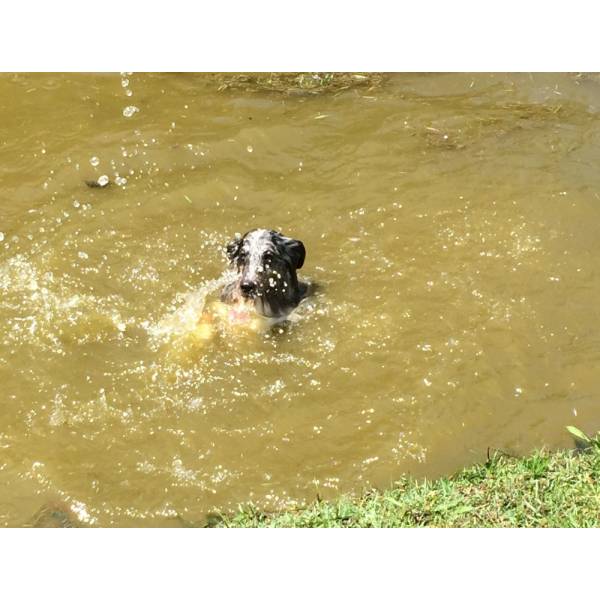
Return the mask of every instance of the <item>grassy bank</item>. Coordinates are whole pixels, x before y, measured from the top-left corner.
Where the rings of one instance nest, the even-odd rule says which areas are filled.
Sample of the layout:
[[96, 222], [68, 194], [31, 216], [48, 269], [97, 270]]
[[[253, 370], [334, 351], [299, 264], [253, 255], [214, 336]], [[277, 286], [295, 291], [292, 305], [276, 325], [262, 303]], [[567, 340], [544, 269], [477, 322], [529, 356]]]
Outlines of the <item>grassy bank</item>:
[[232, 90], [253, 93], [258, 92], [291, 95], [307, 95], [334, 94], [349, 90], [360, 90], [366, 93], [379, 89], [384, 83], [387, 77], [383, 74], [370, 72], [364, 73], [337, 73], [225, 73], [203, 74], [204, 78], [213, 79], [218, 86], [218, 91], [228, 91]]
[[424, 526], [447, 527], [594, 527], [600, 525], [600, 448], [594, 444], [582, 451], [539, 451], [526, 458], [512, 458], [497, 453], [487, 463], [467, 468], [454, 476], [433, 481], [416, 481], [406, 478], [398, 482], [394, 488], [384, 491], [371, 491], [359, 497], [343, 497], [331, 502], [316, 502], [299, 510], [268, 514], [248, 508], [224, 518], [218, 525], [228, 527], [415, 527]]

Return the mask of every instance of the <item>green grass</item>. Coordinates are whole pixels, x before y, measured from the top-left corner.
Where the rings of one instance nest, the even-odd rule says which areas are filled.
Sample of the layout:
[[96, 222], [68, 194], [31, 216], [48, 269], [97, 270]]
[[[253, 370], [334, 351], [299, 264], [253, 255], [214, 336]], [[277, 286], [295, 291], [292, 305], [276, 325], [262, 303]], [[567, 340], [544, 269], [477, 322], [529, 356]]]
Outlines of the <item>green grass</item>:
[[525, 458], [511, 458], [498, 453], [485, 463], [467, 468], [452, 477], [429, 481], [418, 481], [405, 477], [387, 491], [372, 490], [357, 497], [343, 496], [334, 501], [319, 501], [297, 510], [267, 514], [251, 507], [241, 508], [238, 513], [214, 519], [208, 526], [235, 527], [523, 527], [594, 527], [600, 525], [600, 445], [596, 439], [583, 451], [566, 450], [553, 452], [541, 450]]
[[347, 90], [360, 89], [369, 92], [380, 88], [385, 82], [385, 75], [380, 73], [341, 73], [220, 73], [202, 75], [206, 78], [214, 80], [218, 87], [218, 91], [235, 90], [249, 92], [261, 92], [291, 95], [317, 95], [327, 93], [339, 93]]

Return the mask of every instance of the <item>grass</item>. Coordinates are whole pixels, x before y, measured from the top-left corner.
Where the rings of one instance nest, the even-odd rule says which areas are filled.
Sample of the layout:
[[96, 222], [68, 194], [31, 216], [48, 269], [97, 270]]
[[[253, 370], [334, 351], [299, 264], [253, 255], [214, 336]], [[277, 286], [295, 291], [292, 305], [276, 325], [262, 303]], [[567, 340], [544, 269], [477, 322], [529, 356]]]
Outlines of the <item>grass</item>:
[[343, 496], [334, 501], [318, 501], [300, 509], [278, 513], [264, 513], [250, 506], [240, 508], [238, 513], [210, 520], [207, 526], [234, 527], [520, 527], [595, 527], [600, 525], [600, 443], [596, 437], [585, 450], [539, 451], [525, 458], [513, 458], [497, 453], [485, 463], [467, 468], [453, 476], [432, 481], [418, 481], [405, 477], [387, 491], [371, 490], [358, 497]]
[[218, 85], [218, 91], [237, 90], [252, 92], [267, 92], [288, 95], [317, 95], [325, 93], [337, 93], [347, 90], [359, 88], [369, 91], [379, 88], [385, 82], [385, 76], [380, 73], [256, 73], [221, 74], [207, 74], [206, 77], [214, 78]]

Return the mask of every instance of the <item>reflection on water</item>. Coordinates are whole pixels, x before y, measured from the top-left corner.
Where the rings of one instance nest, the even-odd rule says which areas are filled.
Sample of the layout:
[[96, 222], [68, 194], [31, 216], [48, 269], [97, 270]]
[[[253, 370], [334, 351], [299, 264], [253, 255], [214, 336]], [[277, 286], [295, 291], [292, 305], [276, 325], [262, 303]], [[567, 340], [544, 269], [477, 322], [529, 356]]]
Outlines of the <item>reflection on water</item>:
[[[0, 80], [2, 186], [0, 190], [0, 516], [5, 525], [30, 524], [42, 505], [65, 506], [82, 521], [98, 525], [169, 525], [248, 502], [277, 507], [391, 482], [402, 473], [434, 476], [483, 458], [489, 446], [519, 453], [537, 445], [566, 446], [565, 424], [592, 432], [600, 427], [599, 247], [596, 224], [600, 215], [600, 80], [593, 75], [391, 75], [332, 87], [310, 80], [291, 92], [280, 79], [239, 80], [226, 76], [128, 74], [114, 75], [1, 75]], [[305, 243], [308, 258], [299, 275], [319, 284], [319, 292], [301, 305], [294, 320], [264, 333], [225, 327], [215, 303], [226, 280], [224, 247], [233, 235], [257, 227], [277, 228]]]

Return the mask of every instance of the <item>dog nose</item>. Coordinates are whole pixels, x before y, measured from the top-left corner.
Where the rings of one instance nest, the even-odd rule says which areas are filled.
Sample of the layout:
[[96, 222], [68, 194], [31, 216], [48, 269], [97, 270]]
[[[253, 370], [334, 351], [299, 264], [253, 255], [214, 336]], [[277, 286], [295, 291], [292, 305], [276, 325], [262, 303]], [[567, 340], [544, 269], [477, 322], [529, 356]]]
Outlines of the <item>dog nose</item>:
[[241, 288], [242, 293], [247, 296], [252, 294], [256, 291], [256, 287], [257, 287], [255, 282], [246, 280], [242, 282], [240, 286]]

